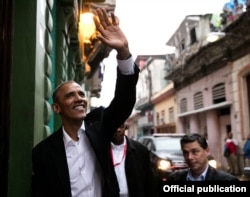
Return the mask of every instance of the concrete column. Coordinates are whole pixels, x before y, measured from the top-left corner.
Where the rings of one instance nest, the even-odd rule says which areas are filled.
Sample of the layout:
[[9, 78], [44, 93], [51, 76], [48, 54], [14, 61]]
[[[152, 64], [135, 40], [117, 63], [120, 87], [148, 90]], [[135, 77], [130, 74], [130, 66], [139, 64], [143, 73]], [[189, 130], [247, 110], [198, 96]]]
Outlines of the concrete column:
[[216, 110], [209, 110], [211, 111], [207, 111], [207, 128], [208, 142], [210, 149], [211, 153], [219, 163], [219, 165], [221, 165], [223, 156], [223, 152], [221, 142], [221, 133], [219, 127], [219, 121]]
[[182, 120], [185, 120], [181, 117], [176, 120], [178, 120], [177, 129], [177, 133], [185, 133], [184, 125], [184, 121]]
[[190, 119], [190, 133], [200, 133], [200, 129], [199, 125], [198, 116], [197, 114], [194, 114], [189, 117]]

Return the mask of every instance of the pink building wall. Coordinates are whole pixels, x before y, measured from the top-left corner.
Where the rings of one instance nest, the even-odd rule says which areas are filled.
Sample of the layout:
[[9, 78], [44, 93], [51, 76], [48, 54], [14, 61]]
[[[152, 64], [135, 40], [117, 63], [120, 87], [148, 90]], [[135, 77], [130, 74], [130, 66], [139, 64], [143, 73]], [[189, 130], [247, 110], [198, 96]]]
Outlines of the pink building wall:
[[[232, 108], [232, 90], [231, 67], [228, 65], [215, 72], [197, 81], [178, 91], [177, 94], [178, 106], [180, 106], [181, 99], [186, 98], [187, 100], [187, 112], [181, 113], [179, 108], [178, 113], [179, 120], [177, 125], [177, 129], [181, 132], [188, 133], [186, 132], [203, 134], [207, 133], [208, 137], [208, 142], [210, 146], [210, 150], [212, 155], [217, 159], [219, 166], [226, 168], [227, 164], [223, 156], [223, 150], [224, 140], [226, 133], [227, 129], [227, 125], [229, 125], [233, 128], [234, 122], [231, 122], [231, 114], [219, 115], [219, 111], [221, 107], [227, 107]], [[225, 106], [218, 106], [218, 103], [213, 105], [213, 100], [212, 91], [214, 86], [221, 83], [225, 83], [225, 93], [226, 101], [221, 104], [225, 103]], [[203, 96], [203, 108], [196, 110], [194, 108], [194, 99], [193, 97], [196, 92], [201, 92]]]

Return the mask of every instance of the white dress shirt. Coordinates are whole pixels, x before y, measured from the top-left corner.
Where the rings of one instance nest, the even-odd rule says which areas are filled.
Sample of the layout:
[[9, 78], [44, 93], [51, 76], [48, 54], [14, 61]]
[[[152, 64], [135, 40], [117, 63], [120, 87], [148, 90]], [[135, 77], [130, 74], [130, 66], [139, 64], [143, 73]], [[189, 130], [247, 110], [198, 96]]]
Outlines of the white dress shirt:
[[207, 165], [206, 169], [203, 171], [201, 175], [200, 175], [196, 178], [193, 177], [191, 172], [189, 169], [186, 179], [188, 181], [205, 181], [205, 179], [208, 169], [209, 165]]
[[63, 127], [63, 138], [66, 152], [68, 167], [69, 169], [70, 181], [72, 197], [101, 197], [102, 191], [102, 181], [101, 170], [96, 158], [95, 154], [85, 133], [84, 121], [81, 127], [78, 132], [78, 136], [79, 140], [77, 141], [72, 140], [70, 136], [66, 132]]
[[126, 175], [125, 170], [126, 149], [127, 145], [126, 138], [124, 136], [124, 143], [121, 145], [116, 145], [111, 142], [111, 152], [115, 171], [119, 185], [120, 191], [120, 197], [128, 197], [128, 191]]
[[119, 70], [120, 68], [121, 73], [125, 75], [129, 75], [134, 74], [134, 61], [132, 56], [126, 60], [121, 60], [117, 59]]

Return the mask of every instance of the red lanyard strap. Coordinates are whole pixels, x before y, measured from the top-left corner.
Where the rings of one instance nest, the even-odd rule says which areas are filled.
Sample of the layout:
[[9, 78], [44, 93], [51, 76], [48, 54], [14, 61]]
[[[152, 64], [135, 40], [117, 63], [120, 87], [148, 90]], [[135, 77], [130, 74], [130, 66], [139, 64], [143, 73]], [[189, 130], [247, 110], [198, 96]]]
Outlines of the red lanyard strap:
[[114, 159], [112, 147], [110, 147], [110, 153], [113, 164], [114, 168], [115, 167], [121, 164], [121, 163], [125, 157], [127, 148], [127, 143], [125, 143], [123, 150], [123, 154], [121, 159], [120, 162], [114, 163]]

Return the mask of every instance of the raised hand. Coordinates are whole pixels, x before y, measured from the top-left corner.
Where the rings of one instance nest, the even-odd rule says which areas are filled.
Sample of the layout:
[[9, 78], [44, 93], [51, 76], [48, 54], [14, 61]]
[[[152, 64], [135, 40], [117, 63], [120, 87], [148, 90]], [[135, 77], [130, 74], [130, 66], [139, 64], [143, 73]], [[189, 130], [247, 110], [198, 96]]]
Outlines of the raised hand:
[[96, 11], [96, 16], [94, 17], [94, 21], [96, 26], [97, 32], [98, 30], [97, 38], [110, 47], [116, 50], [117, 50], [117, 58], [120, 59], [125, 59], [129, 57], [130, 56], [130, 52], [128, 46], [128, 41], [122, 30], [121, 30], [119, 26], [119, 22], [115, 16], [114, 13], [111, 13], [111, 20], [107, 13], [105, 9], [99, 8]]

